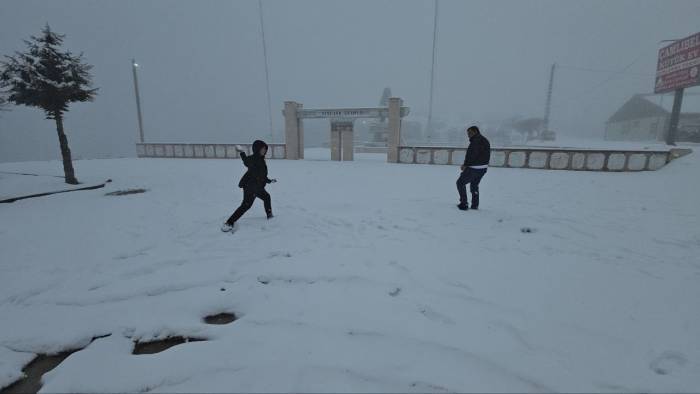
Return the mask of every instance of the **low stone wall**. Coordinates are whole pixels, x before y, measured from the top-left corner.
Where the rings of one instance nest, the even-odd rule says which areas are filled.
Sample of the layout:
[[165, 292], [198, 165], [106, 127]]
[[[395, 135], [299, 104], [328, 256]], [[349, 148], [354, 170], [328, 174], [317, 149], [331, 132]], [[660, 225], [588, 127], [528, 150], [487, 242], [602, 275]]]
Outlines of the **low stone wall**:
[[[229, 159], [236, 159], [240, 157], [236, 151], [236, 145], [242, 147], [248, 154], [252, 154], [252, 144], [196, 144], [174, 143], [136, 143], [137, 157], [152, 158], [178, 158]], [[286, 144], [268, 144], [269, 148], [267, 158], [278, 159], [286, 159]]]
[[[492, 148], [490, 166], [497, 167], [585, 171], [646, 171], [659, 169], [675, 158], [688, 154], [691, 150], [673, 149], [667, 151], [625, 150], [575, 149], [571, 148], [498, 147]], [[467, 148], [446, 147], [400, 146], [399, 151], [399, 163], [414, 164], [426, 164], [459, 165], [463, 163]]]

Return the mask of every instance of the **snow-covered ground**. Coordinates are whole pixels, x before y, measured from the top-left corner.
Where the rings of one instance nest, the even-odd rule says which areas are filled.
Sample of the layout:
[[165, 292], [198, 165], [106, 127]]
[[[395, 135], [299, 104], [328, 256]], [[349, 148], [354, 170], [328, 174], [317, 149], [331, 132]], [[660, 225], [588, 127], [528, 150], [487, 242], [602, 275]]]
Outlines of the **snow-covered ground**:
[[[363, 155], [355, 162], [324, 162], [325, 155], [317, 151], [304, 161], [269, 161], [270, 175], [280, 182], [270, 186], [276, 218], [268, 222], [259, 201], [241, 221], [236, 235], [220, 233], [219, 226], [238, 204], [242, 195], [236, 184], [244, 169], [238, 160], [127, 159], [76, 161], [78, 178], [115, 180], [105, 188], [0, 204], [0, 387], [17, 379], [33, 354], [78, 348], [103, 335], [43, 377], [45, 392], [105, 392], [162, 391], [168, 392], [263, 391], [383, 392], [428, 391], [590, 391], [700, 391], [700, 154], [685, 156], [656, 172], [614, 173], [490, 169], [482, 184], [482, 210], [465, 212], [455, 209], [457, 167], [385, 164], [381, 156]], [[133, 342], [173, 335], [207, 338], [151, 355], [130, 355]], [[0, 163], [0, 171], [60, 174], [59, 162]], [[240, 320], [217, 327], [203, 323], [202, 316], [223, 311], [236, 312]], [[119, 197], [105, 196], [106, 191], [143, 187], [147, 193]]]

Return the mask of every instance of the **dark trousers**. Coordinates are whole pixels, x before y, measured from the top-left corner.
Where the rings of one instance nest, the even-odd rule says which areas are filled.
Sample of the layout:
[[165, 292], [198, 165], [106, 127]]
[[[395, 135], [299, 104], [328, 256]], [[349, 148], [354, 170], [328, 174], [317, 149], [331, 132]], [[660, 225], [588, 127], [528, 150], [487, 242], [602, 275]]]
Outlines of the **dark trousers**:
[[479, 184], [481, 180], [486, 173], [488, 169], [474, 169], [467, 167], [461, 174], [456, 183], [460, 198], [460, 204], [468, 205], [468, 201], [466, 191], [466, 184], [470, 184], [470, 191], [472, 195], [472, 207], [477, 208], [479, 204]]
[[269, 215], [272, 213], [271, 204], [271, 195], [263, 188], [244, 188], [243, 191], [244, 195], [242, 203], [230, 217], [227, 221], [228, 224], [233, 224], [246, 212], [252, 207], [256, 197], [261, 199], [264, 203], [265, 212]]

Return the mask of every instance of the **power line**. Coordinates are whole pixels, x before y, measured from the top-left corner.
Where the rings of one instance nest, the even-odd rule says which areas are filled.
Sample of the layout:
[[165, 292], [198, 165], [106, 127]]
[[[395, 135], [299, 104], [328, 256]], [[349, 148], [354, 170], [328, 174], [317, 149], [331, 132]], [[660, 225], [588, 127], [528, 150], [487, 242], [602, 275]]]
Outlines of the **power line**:
[[[620, 70], [599, 69], [583, 67], [576, 66], [572, 66], [558, 65], [559, 68], [567, 69], [571, 70], [591, 72], [604, 73], [620, 73]], [[643, 77], [652, 77], [655, 75], [651, 74], [624, 73], [627, 75]]]
[[645, 56], [648, 50], [644, 50], [631, 62], [625, 66], [625, 67], [618, 71], [613, 73], [607, 78], [600, 83], [596, 85], [592, 88], [582, 93], [584, 95], [594, 91], [611, 81], [620, 75], [624, 74], [624, 73], [641, 59]]

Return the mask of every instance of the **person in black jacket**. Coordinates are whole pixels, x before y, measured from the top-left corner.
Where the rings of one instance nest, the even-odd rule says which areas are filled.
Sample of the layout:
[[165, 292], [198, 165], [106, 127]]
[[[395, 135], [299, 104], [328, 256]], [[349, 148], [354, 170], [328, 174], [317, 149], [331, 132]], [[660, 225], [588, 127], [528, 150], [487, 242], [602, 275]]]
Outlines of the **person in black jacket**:
[[460, 202], [458, 208], [465, 211], [469, 209], [466, 188], [466, 184], [470, 184], [470, 189], [472, 197], [471, 209], [478, 209], [479, 203], [479, 183], [487, 171], [490, 158], [490, 143], [480, 132], [477, 126], [472, 126], [467, 129], [467, 134], [470, 142], [465, 157], [464, 163], [461, 167], [462, 172], [456, 183], [460, 198]]
[[222, 227], [222, 231], [227, 232], [233, 230], [235, 224], [242, 215], [251, 208], [256, 197], [261, 199], [264, 203], [264, 207], [269, 220], [273, 217], [271, 205], [271, 198], [269, 193], [265, 189], [265, 185], [276, 182], [276, 180], [268, 178], [268, 172], [265, 159], [268, 147], [264, 141], [256, 140], [253, 144], [253, 154], [249, 156], [239, 148], [238, 150], [245, 166], [248, 168], [246, 172], [240, 180], [238, 186], [243, 189], [243, 200], [240, 206], [229, 218]]

